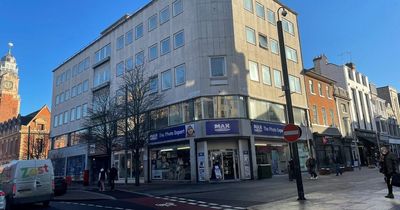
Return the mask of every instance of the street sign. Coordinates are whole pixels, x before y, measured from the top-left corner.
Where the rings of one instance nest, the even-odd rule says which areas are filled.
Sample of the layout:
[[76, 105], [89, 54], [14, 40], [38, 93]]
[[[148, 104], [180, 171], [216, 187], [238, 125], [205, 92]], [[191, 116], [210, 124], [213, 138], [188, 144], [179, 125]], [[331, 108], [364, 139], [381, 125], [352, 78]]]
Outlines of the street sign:
[[300, 127], [296, 125], [292, 124], [287, 124], [284, 128], [283, 132], [284, 138], [286, 141], [290, 142], [294, 142], [298, 140], [301, 137], [302, 131]]

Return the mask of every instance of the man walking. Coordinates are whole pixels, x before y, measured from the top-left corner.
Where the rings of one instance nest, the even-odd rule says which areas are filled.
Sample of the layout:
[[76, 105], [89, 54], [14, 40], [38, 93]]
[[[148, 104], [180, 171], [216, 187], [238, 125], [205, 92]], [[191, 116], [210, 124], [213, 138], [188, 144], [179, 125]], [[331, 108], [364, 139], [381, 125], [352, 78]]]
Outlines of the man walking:
[[333, 161], [335, 165], [336, 172], [336, 176], [339, 176], [339, 174], [342, 175], [342, 172], [340, 166], [341, 168], [341, 160], [339, 155], [337, 154], [336, 154], [333, 159]]
[[308, 168], [308, 172], [309, 172], [311, 176], [310, 179], [318, 179], [318, 176], [315, 171], [316, 167], [316, 161], [313, 157], [312, 155], [310, 156], [309, 157], [306, 162], [306, 167]]
[[392, 180], [392, 176], [397, 173], [398, 173], [398, 162], [396, 156], [389, 151], [386, 147], [381, 147], [381, 151], [380, 149], [382, 155], [380, 164], [381, 166], [380, 172], [384, 174], [387, 185], [388, 191], [388, 195], [384, 196], [387, 198], [393, 199], [394, 197], [393, 193]]
[[110, 170], [109, 179], [110, 177], [110, 182], [111, 190], [114, 190], [115, 188], [115, 180], [117, 180], [118, 174], [118, 170], [116, 169], [114, 164], [113, 164], [111, 169]]
[[105, 168], [101, 168], [98, 178], [99, 186], [99, 191], [105, 191], [105, 182], [107, 178], [107, 175], [105, 170], [103, 169]]

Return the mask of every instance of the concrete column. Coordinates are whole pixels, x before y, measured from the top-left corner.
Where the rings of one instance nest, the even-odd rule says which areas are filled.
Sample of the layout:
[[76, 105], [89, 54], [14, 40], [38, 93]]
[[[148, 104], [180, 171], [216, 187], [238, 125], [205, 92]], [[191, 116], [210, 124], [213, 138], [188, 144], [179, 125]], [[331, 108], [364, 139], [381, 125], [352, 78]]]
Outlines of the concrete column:
[[148, 183], [150, 181], [149, 178], [151, 167], [149, 167], [148, 148], [146, 145], [143, 149], [144, 150], [143, 153], [143, 161], [144, 183]]
[[195, 140], [194, 138], [190, 138], [189, 140], [190, 150], [190, 165], [191, 177], [191, 181], [192, 183], [196, 183], [197, 181], [197, 169], [196, 171], [197, 163], [196, 146]]
[[258, 179], [258, 168], [256, 160], [256, 155], [255, 144], [255, 140], [254, 136], [250, 136], [250, 147], [251, 155], [252, 169], [253, 177], [255, 180]]

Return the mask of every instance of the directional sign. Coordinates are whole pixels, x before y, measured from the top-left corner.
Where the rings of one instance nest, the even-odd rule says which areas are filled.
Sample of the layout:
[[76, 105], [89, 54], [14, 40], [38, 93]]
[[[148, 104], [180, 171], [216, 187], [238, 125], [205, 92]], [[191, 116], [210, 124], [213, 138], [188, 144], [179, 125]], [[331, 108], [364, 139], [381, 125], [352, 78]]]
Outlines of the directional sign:
[[289, 124], [285, 126], [283, 131], [284, 139], [289, 142], [294, 142], [298, 140], [301, 137], [302, 131], [300, 127], [296, 125], [292, 124]]

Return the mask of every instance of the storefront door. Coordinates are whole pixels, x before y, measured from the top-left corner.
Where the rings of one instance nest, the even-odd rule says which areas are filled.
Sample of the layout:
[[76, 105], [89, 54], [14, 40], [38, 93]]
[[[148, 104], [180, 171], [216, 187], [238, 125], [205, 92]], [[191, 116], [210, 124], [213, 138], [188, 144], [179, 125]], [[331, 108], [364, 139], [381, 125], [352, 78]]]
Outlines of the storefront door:
[[209, 158], [211, 163], [210, 166], [211, 176], [211, 180], [218, 180], [218, 171], [216, 174], [215, 169], [216, 166], [220, 167], [221, 172], [222, 176], [219, 180], [233, 180], [237, 179], [238, 174], [236, 169], [237, 165], [235, 155], [236, 155], [234, 151], [225, 151], [216, 150], [212, 151], [209, 151]]

